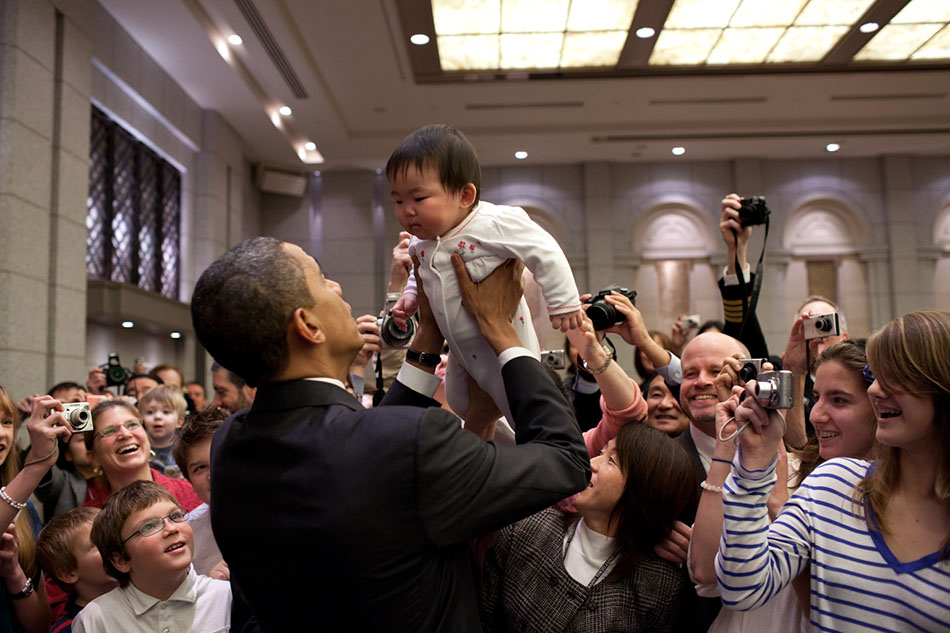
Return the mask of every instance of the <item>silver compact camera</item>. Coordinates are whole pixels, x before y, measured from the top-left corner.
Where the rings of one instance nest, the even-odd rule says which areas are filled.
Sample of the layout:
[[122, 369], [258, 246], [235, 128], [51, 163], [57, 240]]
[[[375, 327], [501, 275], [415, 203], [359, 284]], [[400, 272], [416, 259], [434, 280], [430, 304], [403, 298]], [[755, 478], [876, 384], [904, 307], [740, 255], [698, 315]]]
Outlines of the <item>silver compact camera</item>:
[[700, 314], [692, 314], [684, 317], [682, 321], [682, 325], [684, 329], [689, 330], [693, 330], [699, 328], [701, 322], [701, 318]]
[[73, 433], [85, 432], [93, 430], [93, 424], [90, 406], [88, 402], [79, 402], [77, 403], [63, 403], [64, 410], [62, 413], [69, 424]]
[[827, 314], [805, 317], [803, 320], [803, 334], [805, 340], [835, 336], [840, 334], [839, 316], [837, 312]]
[[761, 372], [763, 363], [767, 362], [767, 359], [738, 359], [738, 361], [741, 365], [738, 375], [739, 379], [744, 383], [754, 380], [759, 374]]
[[565, 353], [564, 350], [550, 350], [541, 352], [541, 363], [555, 370], [560, 370], [566, 367]]
[[794, 396], [794, 376], [791, 371], [783, 370], [781, 371], [768, 371], [760, 372], [754, 382], [754, 392], [756, 399], [760, 405], [767, 409], [789, 409], [793, 406]]

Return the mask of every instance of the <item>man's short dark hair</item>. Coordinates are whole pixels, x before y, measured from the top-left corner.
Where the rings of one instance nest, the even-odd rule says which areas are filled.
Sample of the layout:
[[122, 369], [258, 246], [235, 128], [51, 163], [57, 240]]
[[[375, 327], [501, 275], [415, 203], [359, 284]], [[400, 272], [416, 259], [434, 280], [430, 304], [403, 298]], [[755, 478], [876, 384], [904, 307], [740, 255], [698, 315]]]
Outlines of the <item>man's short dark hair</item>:
[[54, 393], [61, 390], [78, 389], [82, 390], [85, 388], [83, 386], [75, 382], [70, 381], [66, 381], [57, 384], [51, 387], [47, 395], [53, 396]]
[[198, 339], [215, 360], [242, 378], [252, 387], [275, 376], [287, 365], [289, 353], [287, 329], [296, 308], [314, 305], [302, 266], [282, 248], [282, 241], [268, 237], [256, 237], [244, 241], [228, 251], [216, 260], [203, 272], [196, 285], [191, 302], [192, 319]]
[[396, 177], [404, 176], [411, 166], [421, 172], [427, 167], [432, 167], [438, 171], [440, 182], [448, 193], [458, 193], [469, 183], [475, 184], [476, 194], [472, 206], [478, 203], [481, 190], [481, 172], [476, 152], [471, 143], [459, 129], [443, 124], [434, 124], [419, 129], [407, 136], [391, 155], [386, 166], [386, 176], [391, 180]]

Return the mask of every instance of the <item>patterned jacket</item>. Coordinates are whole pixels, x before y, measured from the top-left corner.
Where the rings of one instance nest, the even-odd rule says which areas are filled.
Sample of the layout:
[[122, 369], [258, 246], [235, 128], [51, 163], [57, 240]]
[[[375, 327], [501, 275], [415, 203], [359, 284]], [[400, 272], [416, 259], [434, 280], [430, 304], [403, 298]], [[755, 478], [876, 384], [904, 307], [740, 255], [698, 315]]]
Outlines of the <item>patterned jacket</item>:
[[692, 589], [683, 570], [651, 553], [643, 558], [632, 573], [618, 582], [603, 580], [589, 588], [575, 581], [563, 565], [563, 541], [571, 519], [552, 507], [507, 527], [498, 533], [485, 561], [482, 591], [482, 623], [484, 631], [603, 632], [659, 632], [675, 630], [681, 597]]

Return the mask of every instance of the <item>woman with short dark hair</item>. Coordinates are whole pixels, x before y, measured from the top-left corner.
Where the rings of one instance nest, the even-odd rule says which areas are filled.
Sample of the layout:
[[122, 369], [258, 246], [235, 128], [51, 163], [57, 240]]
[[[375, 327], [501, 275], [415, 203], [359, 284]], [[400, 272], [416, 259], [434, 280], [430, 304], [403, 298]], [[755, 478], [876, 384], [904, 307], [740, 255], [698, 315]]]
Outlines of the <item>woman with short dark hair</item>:
[[572, 501], [577, 514], [550, 508], [500, 530], [485, 559], [482, 593], [482, 620], [485, 630], [504, 631], [526, 627], [533, 630], [581, 631], [669, 631], [675, 628], [681, 595], [692, 590], [684, 570], [654, 554], [654, 547], [665, 539], [684, 510], [694, 511], [698, 501], [692, 462], [682, 447], [660, 431], [641, 424], [626, 424], [591, 463], [593, 473], [589, 486]]

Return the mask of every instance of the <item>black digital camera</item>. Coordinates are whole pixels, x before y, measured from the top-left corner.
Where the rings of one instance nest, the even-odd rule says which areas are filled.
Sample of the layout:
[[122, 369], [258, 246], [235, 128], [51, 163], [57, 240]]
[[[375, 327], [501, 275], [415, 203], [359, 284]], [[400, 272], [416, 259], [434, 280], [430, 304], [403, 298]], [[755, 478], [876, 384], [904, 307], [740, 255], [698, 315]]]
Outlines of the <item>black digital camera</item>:
[[745, 227], [760, 225], [765, 224], [771, 212], [767, 205], [765, 196], [754, 196], [749, 198], [744, 198], [740, 199], [739, 219], [740, 224]]
[[613, 292], [626, 296], [635, 305], [636, 292], [617, 285], [611, 285], [601, 290], [583, 303], [591, 305], [585, 312], [593, 325], [594, 329], [600, 331], [624, 322], [625, 317], [604, 299]]
[[131, 372], [120, 364], [118, 353], [113, 352], [108, 353], [108, 361], [104, 364], [100, 365], [100, 369], [104, 371], [107, 382], [107, 386], [121, 386], [126, 384], [131, 376]]

